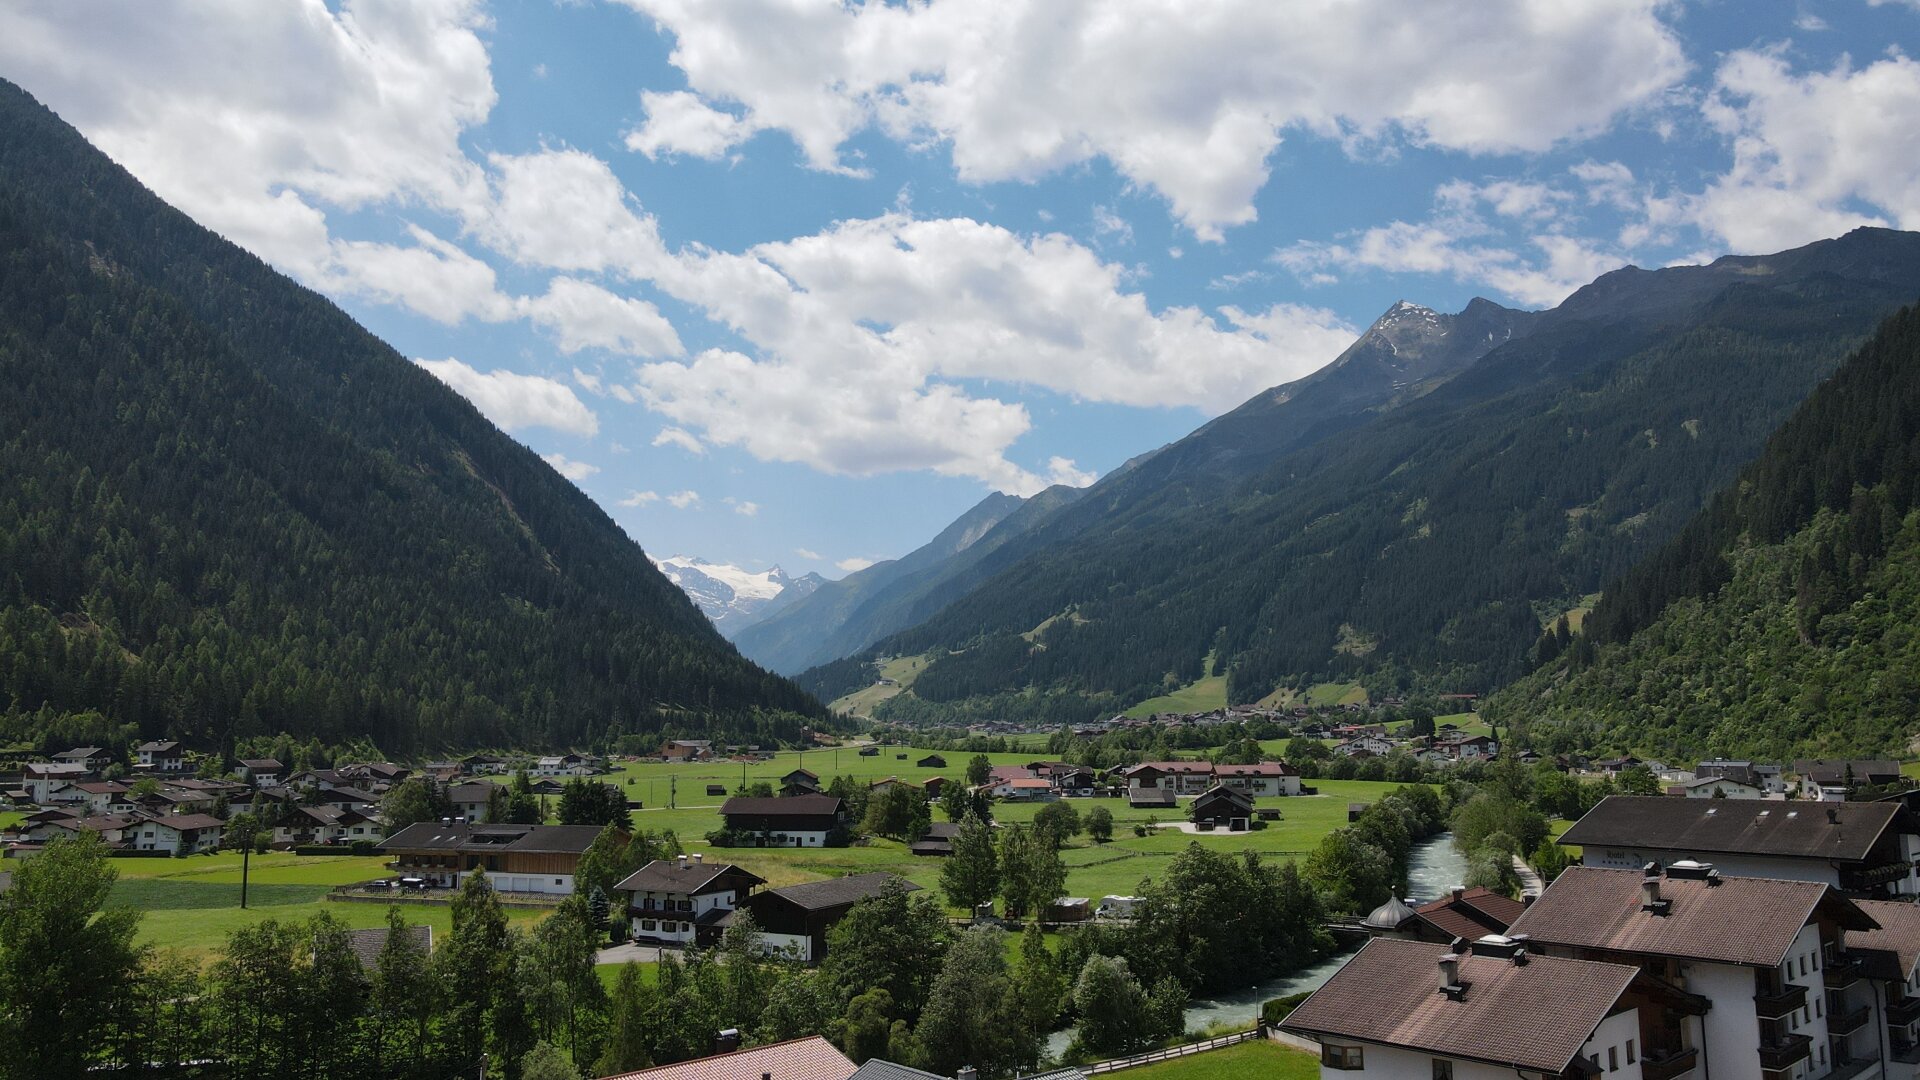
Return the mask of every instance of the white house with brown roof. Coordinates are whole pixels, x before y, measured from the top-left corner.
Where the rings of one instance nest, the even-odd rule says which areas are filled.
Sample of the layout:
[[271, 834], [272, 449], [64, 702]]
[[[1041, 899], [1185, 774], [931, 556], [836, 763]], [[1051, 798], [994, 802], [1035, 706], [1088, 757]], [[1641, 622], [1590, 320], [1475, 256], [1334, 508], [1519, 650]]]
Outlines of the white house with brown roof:
[[655, 859], [616, 885], [614, 890], [624, 896], [634, 939], [678, 946], [715, 944], [721, 935], [723, 920], [758, 886], [766, 884], [764, 879], [735, 865], [707, 862], [700, 853], [669, 859]]
[[1299, 771], [1283, 761], [1240, 765], [1215, 765], [1214, 770], [1216, 782], [1221, 786], [1255, 797], [1300, 795], [1301, 781]]
[[1395, 938], [1375, 938], [1287, 1017], [1282, 1030], [1320, 1044], [1323, 1077], [1373, 1077], [1400, 1080], [1527, 1080], [1603, 1076], [1610, 1080], [1652, 1080], [1643, 1070], [1643, 1013], [1659, 996], [1630, 965], [1539, 956], [1509, 938], [1492, 935], [1451, 947]]
[[141, 743], [135, 750], [135, 769], [163, 772], [178, 772], [184, 770], [184, 756], [181, 743], [170, 740], [155, 740]]
[[[1697, 1050], [1716, 1076], [1754, 1077], [1758, 1080], [1817, 1080], [1838, 1071], [1849, 1077], [1863, 1075], [1852, 1067], [1869, 1054], [1878, 1062], [1877, 1025], [1848, 991], [1861, 980], [1860, 960], [1848, 952], [1846, 934], [1880, 928], [1873, 918], [1830, 885], [1809, 881], [1723, 876], [1705, 863], [1684, 862], [1637, 872], [1581, 866], [1569, 868], [1510, 926], [1509, 935], [1551, 955], [1629, 964], [1699, 1005], [1669, 1010], [1641, 1045]], [[1669, 1078], [1692, 1073], [1661, 1073]]]

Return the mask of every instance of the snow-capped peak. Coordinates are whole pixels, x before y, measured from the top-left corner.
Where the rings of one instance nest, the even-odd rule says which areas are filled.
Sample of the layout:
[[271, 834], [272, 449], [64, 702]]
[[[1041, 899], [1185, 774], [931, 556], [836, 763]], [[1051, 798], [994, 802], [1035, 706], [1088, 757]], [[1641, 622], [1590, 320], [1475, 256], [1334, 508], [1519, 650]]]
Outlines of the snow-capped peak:
[[813, 591], [824, 579], [810, 573], [798, 579], [791, 578], [777, 565], [763, 571], [751, 571], [735, 565], [709, 562], [692, 556], [676, 555], [652, 560], [665, 576], [689, 596], [726, 636], [730, 637], [788, 603]]

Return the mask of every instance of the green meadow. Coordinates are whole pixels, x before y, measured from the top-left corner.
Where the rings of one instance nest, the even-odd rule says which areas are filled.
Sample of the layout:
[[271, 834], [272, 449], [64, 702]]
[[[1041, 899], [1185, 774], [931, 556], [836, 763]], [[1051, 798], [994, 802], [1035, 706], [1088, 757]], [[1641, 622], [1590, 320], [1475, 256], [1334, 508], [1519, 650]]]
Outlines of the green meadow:
[[1266, 1040], [1255, 1040], [1232, 1046], [1126, 1070], [1128, 1080], [1238, 1080], [1242, 1077], [1256, 1075], [1269, 1080], [1314, 1080], [1321, 1075], [1318, 1057], [1305, 1051]]
[[[332, 902], [325, 898], [333, 887], [389, 874], [378, 857], [326, 856], [305, 857], [277, 852], [251, 857], [247, 909], [240, 908], [241, 857], [227, 853], [163, 859], [115, 859], [110, 862], [119, 875], [110, 901], [138, 909], [144, 914], [139, 935], [141, 943], [176, 949], [207, 960], [217, 953], [234, 930], [265, 920], [303, 921], [323, 909], [354, 929], [385, 925], [387, 904]], [[401, 904], [409, 922], [432, 924], [437, 936], [450, 930], [450, 910], [446, 905]], [[530, 920], [545, 916], [542, 909], [508, 909], [510, 920]]]

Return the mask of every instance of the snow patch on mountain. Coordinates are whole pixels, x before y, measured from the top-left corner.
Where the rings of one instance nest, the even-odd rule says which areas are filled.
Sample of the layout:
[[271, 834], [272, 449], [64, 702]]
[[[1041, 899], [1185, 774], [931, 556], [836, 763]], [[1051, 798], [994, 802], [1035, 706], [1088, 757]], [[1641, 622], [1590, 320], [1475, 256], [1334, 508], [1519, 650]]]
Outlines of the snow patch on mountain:
[[798, 578], [789, 577], [778, 565], [764, 571], [753, 571], [729, 564], [711, 563], [693, 556], [676, 555], [666, 558], [651, 559], [666, 577], [685, 592], [728, 639], [790, 603], [813, 591], [826, 580], [813, 572]]

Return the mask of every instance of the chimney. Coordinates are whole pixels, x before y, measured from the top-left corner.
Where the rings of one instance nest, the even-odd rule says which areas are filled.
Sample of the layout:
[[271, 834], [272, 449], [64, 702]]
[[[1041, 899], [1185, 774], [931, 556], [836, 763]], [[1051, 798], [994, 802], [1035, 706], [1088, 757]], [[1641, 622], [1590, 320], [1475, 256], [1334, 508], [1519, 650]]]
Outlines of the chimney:
[[978, 1072], [976, 1068], [969, 1065], [961, 1068], [956, 1075], [956, 1080], [978, 1080]]
[[1829, 806], [1826, 810], [1827, 819], [1829, 824], [1838, 825], [1838, 813], [1837, 808]]
[[1642, 910], [1659, 915], [1666, 915], [1670, 911], [1671, 901], [1662, 898], [1660, 889], [1661, 875], [1658, 863], [1649, 862], [1645, 867], [1642, 885]]
[[1459, 981], [1459, 967], [1461, 956], [1457, 953], [1450, 953], [1441, 956], [1438, 961], [1439, 981], [1439, 990], [1453, 1000], [1459, 1000], [1465, 989]]
[[1463, 885], [1456, 884], [1450, 887], [1450, 894], [1452, 901], [1457, 902], [1461, 901], [1463, 897], [1465, 889]]
[[704, 853], [694, 853], [690, 856], [694, 865], [703, 865]]
[[688, 857], [684, 852], [678, 856], [677, 863], [680, 870], [688, 869], [689, 861]]
[[740, 1031], [736, 1028], [726, 1028], [717, 1033], [714, 1044], [714, 1051], [716, 1055], [728, 1054], [738, 1050], [740, 1043]]

